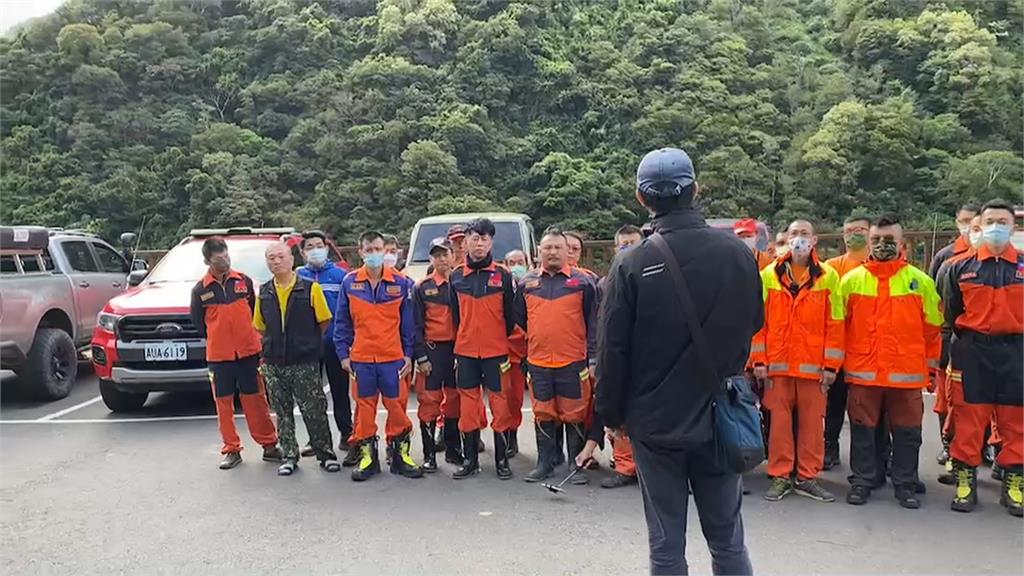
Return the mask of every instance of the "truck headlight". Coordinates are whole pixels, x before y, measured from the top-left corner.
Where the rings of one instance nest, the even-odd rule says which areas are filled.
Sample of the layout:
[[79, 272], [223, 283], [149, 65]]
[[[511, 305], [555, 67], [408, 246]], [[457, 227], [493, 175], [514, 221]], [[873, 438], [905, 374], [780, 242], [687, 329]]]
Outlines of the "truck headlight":
[[99, 312], [97, 319], [97, 323], [102, 329], [111, 333], [115, 333], [115, 327], [122, 316], [104, 312]]

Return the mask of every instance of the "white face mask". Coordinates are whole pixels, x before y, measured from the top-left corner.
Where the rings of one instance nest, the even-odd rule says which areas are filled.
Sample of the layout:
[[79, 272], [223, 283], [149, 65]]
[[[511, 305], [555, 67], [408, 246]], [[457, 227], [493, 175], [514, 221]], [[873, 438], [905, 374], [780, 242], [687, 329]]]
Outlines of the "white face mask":
[[398, 258], [396, 254], [388, 253], [384, 255], [383, 261], [385, 266], [389, 266], [393, 267], [397, 264]]
[[755, 249], [757, 240], [756, 237], [751, 237], [747, 238], [741, 238], [742, 242], [749, 248], [752, 250]]
[[306, 257], [307, 263], [316, 268], [322, 267], [327, 262], [328, 253], [327, 248], [312, 248], [307, 252]]
[[970, 232], [971, 227], [970, 224], [958, 224], [958, 228], [960, 235], [964, 237], [968, 237]]
[[808, 255], [812, 249], [812, 245], [810, 239], [801, 236], [797, 236], [790, 239], [788, 243], [791, 251], [795, 256], [803, 257]]
[[970, 231], [968, 237], [969, 235], [969, 241], [972, 248], [977, 249], [981, 246], [982, 240], [982, 231]]

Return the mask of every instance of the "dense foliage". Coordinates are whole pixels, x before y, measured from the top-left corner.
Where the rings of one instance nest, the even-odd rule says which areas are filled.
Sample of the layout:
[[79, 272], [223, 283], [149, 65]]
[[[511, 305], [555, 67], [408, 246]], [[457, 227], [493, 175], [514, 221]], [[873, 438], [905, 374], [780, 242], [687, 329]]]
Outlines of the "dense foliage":
[[644, 151], [666, 145], [683, 146], [696, 158], [704, 205], [711, 216], [755, 215], [776, 223], [803, 214], [833, 225], [855, 210], [898, 210], [921, 227], [965, 200], [1000, 196], [1022, 201], [1022, 3], [1015, 0], [420, 0], [71, 0], [53, 15], [30, 23], [1, 41], [2, 187], [0, 221], [86, 227], [110, 237], [146, 222], [145, 245], [166, 246], [190, 227], [247, 224], [323, 226], [348, 241], [368, 226], [403, 233], [422, 215], [477, 209], [526, 211], [542, 226], [557, 222], [606, 238], [621, 222], [643, 219], [633, 198], [633, 169]]

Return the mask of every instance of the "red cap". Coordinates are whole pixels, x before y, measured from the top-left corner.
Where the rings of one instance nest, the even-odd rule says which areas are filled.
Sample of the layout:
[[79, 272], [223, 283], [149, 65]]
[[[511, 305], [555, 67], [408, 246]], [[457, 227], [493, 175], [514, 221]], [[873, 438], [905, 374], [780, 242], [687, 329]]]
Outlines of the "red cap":
[[464, 238], [466, 235], [464, 226], [460, 224], [456, 224], [448, 228], [447, 234], [447, 238], [451, 240], [452, 239]]
[[752, 218], [746, 218], [738, 221], [734, 224], [733, 229], [734, 233], [737, 235], [744, 233], [756, 235], [757, 231], [757, 221]]

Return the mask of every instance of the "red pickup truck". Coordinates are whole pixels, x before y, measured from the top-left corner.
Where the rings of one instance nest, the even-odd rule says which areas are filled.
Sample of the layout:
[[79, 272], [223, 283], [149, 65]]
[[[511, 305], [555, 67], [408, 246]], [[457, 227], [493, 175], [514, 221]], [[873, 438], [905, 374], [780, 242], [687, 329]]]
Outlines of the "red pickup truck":
[[295, 237], [295, 230], [290, 228], [234, 228], [214, 230], [195, 230], [167, 253], [151, 270], [133, 272], [129, 277], [129, 290], [110, 300], [99, 314], [91, 345], [92, 361], [100, 381], [100, 391], [105, 404], [114, 412], [137, 410], [144, 404], [150, 392], [209, 388], [209, 380], [205, 357], [205, 340], [201, 338], [189, 315], [191, 289], [208, 272], [201, 253], [202, 241], [213, 236], [222, 236], [228, 245], [233, 267], [251, 277], [257, 286], [272, 277], [265, 263], [265, 249], [272, 243]]

